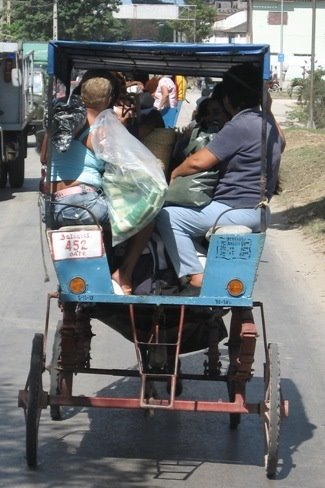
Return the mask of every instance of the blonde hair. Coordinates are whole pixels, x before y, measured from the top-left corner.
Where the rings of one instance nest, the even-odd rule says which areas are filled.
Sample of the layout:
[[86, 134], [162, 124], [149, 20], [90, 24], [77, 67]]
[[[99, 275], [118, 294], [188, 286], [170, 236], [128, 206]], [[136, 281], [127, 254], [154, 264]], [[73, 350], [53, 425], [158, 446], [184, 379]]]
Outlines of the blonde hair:
[[82, 82], [81, 89], [81, 95], [86, 107], [95, 109], [100, 108], [105, 104], [109, 105], [109, 100], [112, 95], [113, 90], [113, 86], [110, 80], [106, 78], [102, 77], [93, 77], [86, 80]]

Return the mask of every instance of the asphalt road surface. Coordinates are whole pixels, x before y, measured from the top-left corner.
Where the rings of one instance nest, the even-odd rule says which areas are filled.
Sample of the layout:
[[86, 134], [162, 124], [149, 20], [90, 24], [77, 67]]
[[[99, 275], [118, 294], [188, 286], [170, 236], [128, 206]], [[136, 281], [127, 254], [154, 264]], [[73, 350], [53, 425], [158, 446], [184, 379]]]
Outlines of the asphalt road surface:
[[[39, 433], [39, 465], [37, 470], [27, 469], [25, 458], [25, 425], [23, 411], [17, 407], [18, 390], [24, 388], [28, 373], [32, 340], [35, 333], [44, 331], [47, 292], [56, 290], [57, 283], [45, 243], [45, 262], [50, 281], [46, 283], [41, 250], [38, 197], [39, 160], [34, 148], [30, 146], [26, 163], [26, 183], [20, 191], [0, 190], [0, 291], [0, 325], [1, 329], [0, 382], [0, 488], [95, 488], [110, 487], [211, 488], [264, 488], [272, 486], [291, 488], [324, 488], [325, 370], [323, 358], [325, 337], [324, 320], [324, 299], [315, 292], [311, 276], [299, 272], [292, 257], [285, 230], [278, 223], [281, 216], [275, 213], [261, 261], [254, 298], [264, 303], [268, 341], [278, 343], [280, 352], [282, 392], [290, 404], [289, 417], [282, 422], [278, 471], [276, 481], [267, 480], [264, 469], [263, 422], [257, 415], [245, 415], [237, 431], [230, 431], [228, 415], [220, 414], [158, 411], [153, 417], [144, 416], [144, 411], [85, 408], [65, 408], [65, 421], [52, 422], [48, 408], [42, 412]], [[133, 368], [137, 362], [133, 345], [102, 323], [93, 321], [95, 335], [92, 346], [92, 367]], [[137, 379], [85, 376], [76, 378], [76, 393], [94, 395], [115, 395], [121, 397], [138, 392]], [[257, 346], [254, 377], [247, 387], [247, 399], [252, 402], [263, 400], [263, 344], [260, 336]], [[223, 386], [207, 383], [199, 384], [184, 381], [183, 399], [225, 398]], [[186, 356], [182, 359], [183, 371], [203, 372], [204, 351]], [[51, 355], [53, 335], [60, 313], [54, 301], [51, 308], [47, 358]], [[222, 362], [226, 364], [227, 347], [221, 344]], [[261, 333], [261, 318], [256, 311], [256, 323]], [[44, 373], [44, 389], [48, 389], [48, 374]]]

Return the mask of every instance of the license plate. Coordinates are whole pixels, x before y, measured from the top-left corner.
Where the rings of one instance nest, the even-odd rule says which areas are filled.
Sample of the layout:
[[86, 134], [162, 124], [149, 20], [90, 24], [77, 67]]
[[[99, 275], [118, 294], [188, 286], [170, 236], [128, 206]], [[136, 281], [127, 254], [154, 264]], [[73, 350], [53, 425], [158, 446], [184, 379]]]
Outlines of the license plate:
[[101, 257], [103, 254], [103, 248], [100, 230], [93, 230], [87, 231], [81, 230], [83, 231], [53, 231], [49, 232], [51, 253], [54, 260], [75, 259], [84, 259], [97, 257]]

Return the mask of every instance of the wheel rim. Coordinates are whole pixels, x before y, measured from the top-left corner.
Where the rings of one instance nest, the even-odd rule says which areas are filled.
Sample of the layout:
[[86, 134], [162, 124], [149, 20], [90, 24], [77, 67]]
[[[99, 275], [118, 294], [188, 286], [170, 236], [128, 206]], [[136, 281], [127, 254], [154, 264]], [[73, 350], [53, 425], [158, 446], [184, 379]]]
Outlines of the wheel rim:
[[278, 459], [278, 453], [280, 430], [281, 411], [280, 408], [281, 403], [280, 392], [280, 364], [277, 344], [270, 344], [268, 348], [269, 354], [268, 362], [265, 366], [265, 402], [264, 421], [265, 443], [265, 464], [266, 472], [269, 477], [275, 476]]

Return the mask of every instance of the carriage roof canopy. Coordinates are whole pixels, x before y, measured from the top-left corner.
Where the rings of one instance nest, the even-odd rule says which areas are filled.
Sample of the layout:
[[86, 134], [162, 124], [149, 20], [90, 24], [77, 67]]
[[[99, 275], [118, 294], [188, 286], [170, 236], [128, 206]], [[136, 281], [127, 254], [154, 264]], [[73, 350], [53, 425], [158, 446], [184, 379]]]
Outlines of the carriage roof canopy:
[[49, 43], [48, 60], [48, 73], [57, 77], [67, 85], [70, 81], [70, 75], [72, 68], [79, 70], [94, 68], [104, 68], [112, 71], [133, 72], [146, 72], [152, 74], [181, 74], [189, 76], [198, 76], [221, 77], [232, 65], [250, 61], [260, 66], [264, 80], [269, 79], [270, 67], [270, 49], [268, 45], [240, 44], [192, 44], [144, 42], [128, 41], [115, 43], [103, 42], [69, 41], [53, 41]]

